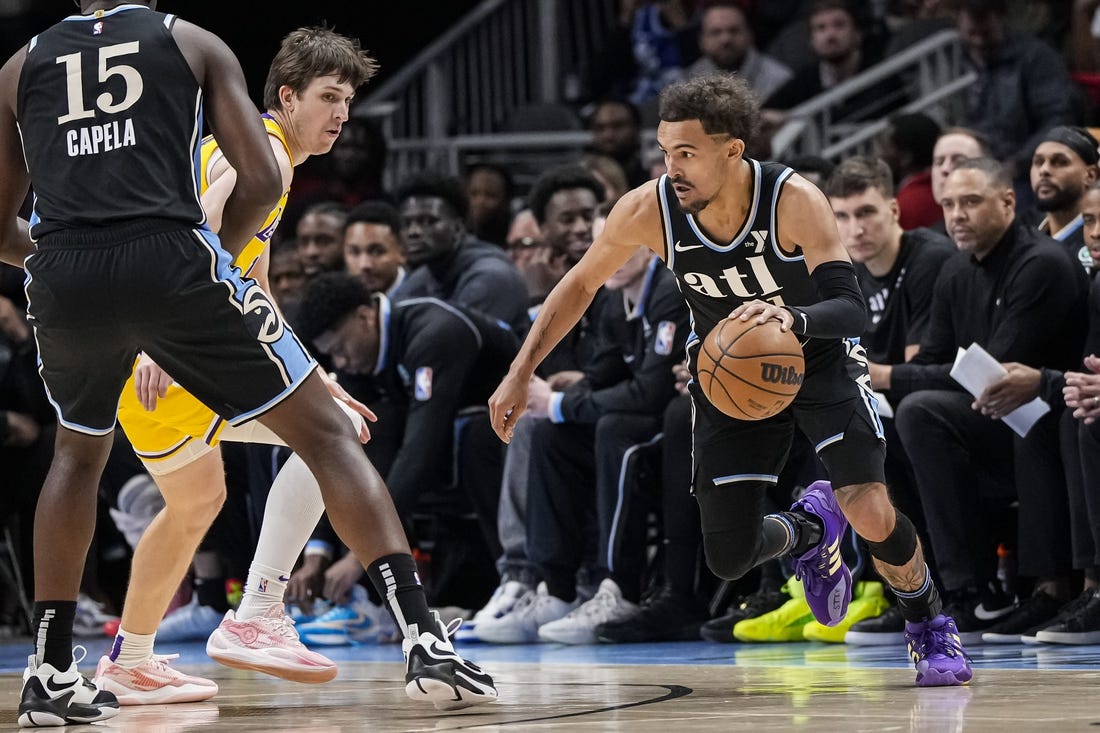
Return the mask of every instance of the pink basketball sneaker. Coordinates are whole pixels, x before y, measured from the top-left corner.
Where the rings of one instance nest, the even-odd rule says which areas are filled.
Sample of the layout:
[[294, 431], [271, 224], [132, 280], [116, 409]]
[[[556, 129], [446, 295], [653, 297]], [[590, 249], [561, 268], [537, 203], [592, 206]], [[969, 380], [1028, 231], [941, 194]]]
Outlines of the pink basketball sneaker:
[[208, 639], [207, 654], [217, 662], [233, 668], [254, 670], [292, 681], [306, 683], [321, 683], [331, 681], [337, 674], [337, 665], [328, 658], [305, 647], [300, 640], [293, 621], [286, 615], [284, 605], [280, 603], [272, 605], [264, 615], [239, 622], [233, 610], [228, 611], [221, 623]]
[[99, 661], [93, 682], [99, 689], [113, 693], [121, 705], [145, 705], [204, 701], [214, 696], [219, 688], [212, 680], [184, 674], [169, 667], [168, 662], [180, 655], [154, 655], [137, 667], [129, 668], [123, 667], [111, 661], [108, 656], [103, 656]]

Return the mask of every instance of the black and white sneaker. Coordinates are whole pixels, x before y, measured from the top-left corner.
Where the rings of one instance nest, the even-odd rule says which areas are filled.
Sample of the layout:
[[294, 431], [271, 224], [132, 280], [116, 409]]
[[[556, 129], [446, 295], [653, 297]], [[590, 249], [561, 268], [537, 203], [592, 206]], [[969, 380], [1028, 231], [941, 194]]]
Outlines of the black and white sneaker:
[[904, 644], [906, 639], [904, 635], [906, 622], [899, 607], [895, 604], [890, 606], [883, 614], [857, 622], [851, 626], [845, 634], [844, 639], [845, 644], [856, 646], [878, 646]]
[[[1036, 633], [1037, 640], [1046, 643], [1077, 645], [1100, 644], [1100, 593], [1093, 591], [1093, 595], [1058, 623]], [[1081, 595], [1085, 597], [1086, 592]]]
[[1021, 642], [1028, 645], [1039, 645], [1043, 643], [1038, 640], [1037, 633], [1060, 624], [1065, 620], [1075, 615], [1093, 599], [1096, 590], [1086, 589], [1079, 596], [1062, 607], [1054, 618], [1049, 621], [1031, 629], [1021, 636]]
[[1017, 606], [1013, 612], [1005, 616], [998, 622], [984, 631], [981, 637], [984, 643], [1021, 643], [1023, 635], [1034, 633], [1038, 629], [1051, 624], [1064, 604], [1052, 596], [1038, 589], [1034, 594]]
[[401, 645], [406, 661], [406, 693], [412, 700], [426, 700], [432, 702], [438, 710], [453, 710], [494, 701], [499, 697], [492, 678], [475, 664], [459, 657], [449, 640], [461, 624], [461, 619], [456, 619], [448, 626], [442, 623], [437, 614], [433, 612], [437, 628], [421, 632], [415, 624], [410, 625], [408, 634]]
[[114, 717], [119, 711], [119, 702], [113, 693], [100, 690], [78, 671], [76, 658], [64, 673], [49, 664], [36, 665], [36, 655], [31, 655], [23, 677], [24, 683], [19, 710], [18, 723], [20, 727], [52, 727], [96, 722]]

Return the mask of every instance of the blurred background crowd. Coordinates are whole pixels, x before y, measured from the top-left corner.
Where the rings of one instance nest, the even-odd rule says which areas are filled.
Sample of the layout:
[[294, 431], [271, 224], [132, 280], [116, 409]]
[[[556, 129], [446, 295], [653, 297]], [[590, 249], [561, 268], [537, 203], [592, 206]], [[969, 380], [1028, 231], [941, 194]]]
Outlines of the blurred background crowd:
[[[895, 500], [915, 521], [964, 640], [1100, 643], [1100, 446], [1094, 425], [1097, 294], [1089, 285], [1100, 262], [1100, 199], [1096, 126], [1100, 124], [1100, 0], [474, 0], [359, 10], [337, 3], [257, 17], [211, 3], [160, 4], [222, 35], [241, 58], [256, 98], [278, 39], [298, 25], [327, 22], [376, 53], [384, 72], [358, 95], [333, 151], [300, 166], [272, 246], [270, 281], [279, 306], [342, 385], [380, 415], [366, 451], [388, 481], [433, 604], [468, 620], [459, 637], [499, 643], [546, 640], [581, 643], [686, 639], [895, 643], [902, 621], [853, 538], [846, 556], [861, 578], [848, 622], [838, 630], [817, 625], [783, 564], [774, 561], [736, 583], [720, 582], [706, 570], [691, 487], [690, 414], [683, 357], [691, 322], [670, 273], [644, 247], [604, 288], [583, 320], [541, 367], [529, 408], [507, 448], [489, 430], [484, 403], [516, 353], [447, 318], [503, 322], [520, 340], [549, 290], [585, 252], [621, 194], [665, 173], [655, 138], [658, 94], [671, 81], [714, 72], [740, 73], [754, 89], [764, 113], [746, 155], [782, 161], [823, 189], [859, 275], [871, 316], [864, 341], [889, 438], [889, 484]], [[34, 506], [52, 451], [55, 416], [37, 375], [34, 338], [24, 318], [23, 272], [2, 265], [0, 286], [0, 636], [26, 635]], [[229, 498], [156, 638], [162, 643], [207, 637], [240, 594], [272, 478], [287, 456], [283, 448], [224, 444]], [[132, 546], [163, 503], [121, 432], [101, 487], [100, 517], [77, 617], [80, 634], [109, 634], [124, 597]], [[394, 631], [357, 564], [322, 521], [287, 589], [307, 645], [393, 641]], [[1024, 434], [1015, 433], [947, 376], [957, 348], [977, 342], [1005, 366], [1002, 404], [1044, 399], [1052, 409]], [[6, 53], [72, 9], [63, 2], [0, 1], [0, 40]], [[778, 510], [823, 474], [812, 448], [800, 442], [772, 497]], [[454, 313], [417, 307], [427, 297], [454, 305]], [[345, 319], [363, 305], [375, 315], [357, 326]]]

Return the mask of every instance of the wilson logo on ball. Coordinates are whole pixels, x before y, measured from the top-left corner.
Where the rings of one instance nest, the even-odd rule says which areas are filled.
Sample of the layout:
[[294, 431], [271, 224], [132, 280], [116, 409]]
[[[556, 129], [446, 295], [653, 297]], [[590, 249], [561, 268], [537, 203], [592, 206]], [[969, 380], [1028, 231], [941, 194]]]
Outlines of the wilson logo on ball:
[[804, 375], [792, 366], [783, 366], [776, 364], [761, 362], [761, 379], [765, 382], [776, 384], [795, 385], [801, 385]]

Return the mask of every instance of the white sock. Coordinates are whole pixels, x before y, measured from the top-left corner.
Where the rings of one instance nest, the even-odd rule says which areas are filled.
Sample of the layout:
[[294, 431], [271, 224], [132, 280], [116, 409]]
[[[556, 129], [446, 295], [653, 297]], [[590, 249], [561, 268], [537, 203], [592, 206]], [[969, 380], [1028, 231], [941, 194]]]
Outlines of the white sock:
[[237, 620], [244, 620], [262, 615], [272, 604], [282, 602], [290, 571], [324, 512], [324, 505], [319, 485], [303, 461], [296, 455], [292, 455], [274, 479], [268, 498], [256, 551], [249, 573], [242, 601], [236, 613]]
[[129, 632], [119, 627], [109, 656], [111, 660], [120, 666], [133, 669], [152, 657], [156, 632], [149, 634], [138, 634]]

